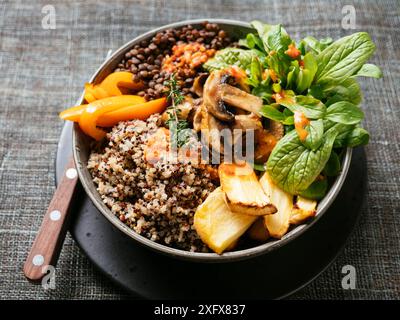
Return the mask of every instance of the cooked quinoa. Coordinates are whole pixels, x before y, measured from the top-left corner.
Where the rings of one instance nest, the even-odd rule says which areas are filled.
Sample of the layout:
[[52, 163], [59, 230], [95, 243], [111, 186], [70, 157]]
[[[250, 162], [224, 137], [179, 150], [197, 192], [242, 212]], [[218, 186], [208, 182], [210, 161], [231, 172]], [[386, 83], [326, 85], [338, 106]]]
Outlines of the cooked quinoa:
[[122, 122], [113, 128], [107, 135], [105, 144], [98, 146], [92, 151], [88, 163], [88, 167], [104, 203], [110, 208], [113, 213], [139, 234], [159, 243], [184, 250], [206, 252], [207, 248], [200, 239], [193, 227], [193, 217], [196, 209], [216, 187], [212, 181], [208, 172], [195, 163], [188, 162], [184, 163], [180, 162], [176, 163], [161, 161], [151, 164], [145, 161], [145, 150], [147, 140], [157, 131], [161, 123], [160, 114], [152, 116], [145, 121], [137, 120]]

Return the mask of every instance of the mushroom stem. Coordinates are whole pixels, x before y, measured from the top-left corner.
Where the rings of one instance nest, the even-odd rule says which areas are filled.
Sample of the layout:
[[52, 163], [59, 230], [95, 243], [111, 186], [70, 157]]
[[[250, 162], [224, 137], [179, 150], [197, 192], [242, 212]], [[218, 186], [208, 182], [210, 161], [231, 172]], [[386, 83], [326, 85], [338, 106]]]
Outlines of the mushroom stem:
[[228, 84], [220, 84], [220, 95], [222, 100], [230, 105], [247, 111], [252, 112], [259, 116], [260, 116], [260, 110], [263, 104], [261, 98], [248, 93], [242, 90]]

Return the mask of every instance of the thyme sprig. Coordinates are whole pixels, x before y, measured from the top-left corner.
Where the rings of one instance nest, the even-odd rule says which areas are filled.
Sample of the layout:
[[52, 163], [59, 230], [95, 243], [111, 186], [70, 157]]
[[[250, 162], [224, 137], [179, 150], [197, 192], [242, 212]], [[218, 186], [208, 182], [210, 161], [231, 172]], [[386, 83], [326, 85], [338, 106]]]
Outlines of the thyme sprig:
[[180, 87], [175, 77], [175, 74], [171, 74], [170, 79], [163, 84], [168, 88], [165, 92], [167, 95], [167, 99], [172, 102], [172, 107], [176, 110], [176, 106], [182, 103], [184, 99], [184, 97], [180, 89]]
[[179, 119], [179, 115], [181, 111], [177, 106], [182, 103], [185, 99], [180, 89], [180, 87], [176, 79], [174, 74], [172, 74], [169, 80], [163, 84], [168, 88], [165, 92], [168, 100], [171, 102], [171, 106], [169, 107], [167, 111], [169, 118], [166, 123], [171, 132], [171, 138], [173, 146], [180, 148], [188, 142], [190, 135], [188, 132], [189, 127], [189, 123], [183, 119]]

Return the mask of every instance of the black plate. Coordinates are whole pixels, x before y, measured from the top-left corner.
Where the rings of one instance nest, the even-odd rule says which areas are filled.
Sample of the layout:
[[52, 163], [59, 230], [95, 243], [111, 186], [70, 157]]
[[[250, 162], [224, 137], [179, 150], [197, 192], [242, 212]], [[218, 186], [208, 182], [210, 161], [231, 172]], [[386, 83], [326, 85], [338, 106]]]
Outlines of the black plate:
[[[77, 191], [72, 208], [73, 212], [70, 228], [70, 232], [82, 250], [97, 267], [118, 284], [136, 296], [153, 299], [228, 298], [259, 299], [273, 299], [287, 296], [311, 282], [331, 264], [341, 250], [355, 225], [361, 210], [365, 192], [367, 173], [364, 148], [356, 148], [354, 152], [348, 175], [341, 191], [331, 208], [306, 232], [293, 241], [265, 255], [245, 261], [219, 264], [210, 264], [186, 262], [158, 254], [138, 244], [113, 226], [94, 206], [81, 188]], [[64, 128], [59, 143], [56, 162], [56, 178], [58, 182], [68, 159], [72, 154], [71, 133], [72, 127], [69, 122]]]

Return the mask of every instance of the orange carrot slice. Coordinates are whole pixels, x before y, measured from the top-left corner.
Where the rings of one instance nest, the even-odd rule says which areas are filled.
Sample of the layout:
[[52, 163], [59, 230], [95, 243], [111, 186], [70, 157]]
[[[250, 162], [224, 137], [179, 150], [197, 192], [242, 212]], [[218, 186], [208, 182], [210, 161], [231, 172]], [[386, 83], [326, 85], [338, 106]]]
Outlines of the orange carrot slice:
[[167, 99], [164, 97], [159, 99], [153, 100], [143, 103], [135, 104], [114, 110], [103, 114], [98, 118], [97, 125], [103, 127], [109, 127], [113, 126], [119, 122], [124, 121], [136, 119], [145, 120], [151, 115], [155, 113], [160, 113], [164, 111], [167, 105]]
[[[79, 122], [80, 117], [83, 112], [88, 105], [89, 104], [82, 104], [84, 105], [75, 106], [65, 110], [60, 113], [59, 116], [64, 120], [68, 120], [76, 122]], [[145, 103], [145, 99], [142, 97], [135, 95], [122, 95], [124, 96], [117, 97], [113, 97], [112, 101], [116, 102], [117, 101], [125, 107], [126, 106], [137, 104]]]

